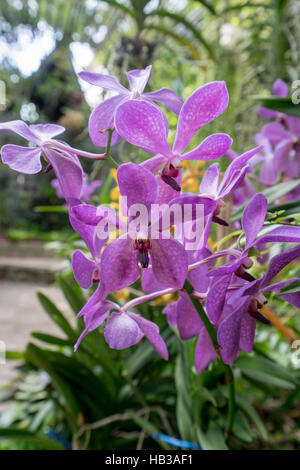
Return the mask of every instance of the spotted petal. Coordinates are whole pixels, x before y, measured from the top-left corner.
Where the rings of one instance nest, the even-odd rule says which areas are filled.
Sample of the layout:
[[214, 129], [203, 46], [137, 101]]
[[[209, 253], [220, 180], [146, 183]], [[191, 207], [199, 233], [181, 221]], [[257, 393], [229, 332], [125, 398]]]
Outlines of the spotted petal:
[[76, 250], [73, 254], [72, 259], [72, 265], [74, 276], [79, 285], [84, 288], [87, 289], [91, 287], [93, 283], [93, 275], [95, 271], [96, 267], [95, 262], [86, 257], [84, 253], [80, 250]]
[[121, 237], [113, 241], [104, 249], [101, 260], [100, 271], [100, 277], [109, 291], [118, 291], [134, 283], [140, 276], [140, 271], [138, 265], [138, 252], [134, 247], [134, 241], [130, 238]]
[[[108, 128], [112, 129], [114, 126], [114, 120], [116, 111], [118, 107], [124, 100], [124, 95], [117, 95], [100, 103], [92, 112], [89, 119], [89, 134], [94, 145], [102, 147], [106, 147], [108, 136], [107, 132], [102, 133], [101, 131], [103, 131]], [[115, 130], [112, 134], [111, 145], [112, 146], [118, 143], [121, 138]]]
[[204, 139], [198, 147], [191, 151], [181, 156], [181, 160], [197, 160], [210, 161], [219, 158], [225, 154], [229, 149], [232, 143], [232, 140], [228, 134], [213, 134]]
[[154, 323], [146, 319], [139, 315], [129, 312], [128, 314], [138, 325], [143, 334], [145, 335], [156, 351], [166, 360], [168, 359], [168, 352], [167, 347], [164, 341], [160, 335], [158, 326]]
[[151, 240], [151, 256], [153, 272], [157, 280], [167, 287], [182, 288], [188, 272], [188, 261], [186, 251], [180, 242], [171, 238], [169, 239], [161, 239]]
[[186, 100], [181, 109], [179, 116], [175, 140], [173, 148], [174, 153], [181, 154], [185, 149], [192, 138], [204, 125], [215, 119], [224, 112], [228, 105], [229, 98], [225, 83], [216, 81], [206, 84], [198, 89]]
[[129, 100], [118, 107], [115, 119], [116, 129], [120, 136], [132, 144], [140, 147], [147, 152], [154, 154], [162, 154], [166, 156], [172, 155], [167, 141], [168, 131], [168, 125], [164, 113], [156, 106], [146, 101], [138, 100]]

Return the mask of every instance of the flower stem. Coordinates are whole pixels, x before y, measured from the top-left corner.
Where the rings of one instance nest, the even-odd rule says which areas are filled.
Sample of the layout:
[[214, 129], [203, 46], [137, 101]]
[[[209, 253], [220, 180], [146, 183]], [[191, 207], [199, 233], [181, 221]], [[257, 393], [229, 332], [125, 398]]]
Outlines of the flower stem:
[[111, 144], [112, 134], [114, 130], [115, 129], [109, 129], [107, 130], [108, 134], [107, 145], [106, 144], [105, 156], [107, 160], [111, 162], [112, 166], [117, 169], [119, 165], [118, 164], [114, 159], [111, 154], [110, 149], [111, 151]]
[[209, 336], [214, 347], [219, 361], [225, 373], [228, 390], [228, 411], [227, 424], [225, 433], [226, 437], [226, 442], [227, 444], [232, 432], [234, 422], [235, 404], [235, 393], [234, 378], [233, 373], [231, 367], [223, 362], [220, 352], [221, 347], [218, 343], [216, 330], [213, 325], [210, 321], [205, 312], [202, 306], [198, 300], [192, 296], [193, 288], [189, 281], [186, 281], [184, 287], [184, 288], [189, 295], [194, 307], [199, 315], [206, 329]]

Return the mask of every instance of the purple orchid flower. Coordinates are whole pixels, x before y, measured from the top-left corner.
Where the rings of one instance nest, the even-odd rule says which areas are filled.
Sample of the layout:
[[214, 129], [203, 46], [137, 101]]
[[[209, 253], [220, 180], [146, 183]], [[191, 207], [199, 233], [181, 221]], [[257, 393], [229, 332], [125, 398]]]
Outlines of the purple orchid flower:
[[[283, 98], [288, 96], [288, 88], [286, 84], [283, 80], [279, 79], [277, 79], [274, 83], [272, 89], [274, 97]], [[263, 118], [268, 119], [276, 118], [280, 121], [284, 121], [284, 116], [286, 116], [282, 114], [264, 107], [259, 107], [259, 113]]]
[[[253, 185], [246, 176], [253, 173], [253, 163], [251, 162], [248, 166], [244, 179], [238, 187], [237, 187], [233, 193], [233, 206], [237, 206], [241, 205], [247, 201], [255, 194], [255, 190]], [[231, 162], [238, 158], [238, 154], [234, 151], [230, 149], [226, 154], [226, 156]]]
[[[148, 93], [143, 93], [147, 83], [153, 66], [149, 66], [144, 69], [138, 70], [134, 70], [127, 72], [127, 76], [130, 86], [129, 90], [121, 85], [115, 77], [96, 73], [82, 72], [78, 74], [81, 79], [93, 85], [106, 89], [112, 90], [119, 94], [101, 103], [95, 108], [91, 114], [89, 122], [89, 133], [94, 145], [102, 147], [107, 145], [107, 134], [101, 134], [101, 131], [114, 128], [114, 119], [118, 106], [126, 101], [133, 99], [140, 99], [148, 101], [156, 101], [165, 105], [178, 115], [184, 101], [174, 92], [167, 88], [162, 88], [156, 91]], [[111, 145], [115, 145], [120, 141], [121, 137], [115, 129], [112, 134]]]
[[50, 124], [41, 124], [28, 126], [24, 121], [17, 120], [3, 123], [0, 123], [0, 130], [10, 131], [14, 132], [35, 145], [35, 147], [24, 147], [17, 145], [8, 144], [3, 146], [1, 150], [2, 161], [12, 169], [19, 172], [27, 174], [35, 174], [42, 170], [41, 159], [42, 154], [48, 164], [48, 168], [53, 168], [57, 177], [65, 198], [68, 203], [78, 203], [82, 192], [83, 182], [83, 172], [77, 154], [92, 158], [101, 158], [105, 156], [99, 155], [95, 155], [72, 148], [65, 143], [52, 139], [66, 130], [61, 126]]
[[211, 165], [206, 171], [200, 185], [200, 195], [203, 197], [208, 197], [215, 201], [216, 205], [215, 211], [206, 218], [205, 225], [204, 235], [202, 238], [199, 250], [200, 251], [206, 247], [209, 236], [211, 225], [213, 221], [227, 226], [227, 222], [222, 220], [218, 216], [224, 204], [223, 199], [236, 191], [244, 181], [247, 172], [250, 166], [246, 163], [262, 149], [262, 146], [258, 146], [234, 159], [227, 168], [220, 184], [220, 172], [219, 165], [216, 163]]
[[[300, 256], [300, 245], [297, 246], [277, 255], [271, 259], [269, 266], [266, 272], [260, 279], [254, 280], [240, 288], [228, 297], [228, 305], [232, 306], [232, 311], [221, 323], [218, 329], [218, 341], [222, 348], [221, 354], [225, 363], [231, 364], [238, 355], [241, 349], [248, 353], [252, 351], [256, 325], [256, 318], [264, 321], [264, 317], [257, 311], [268, 301], [264, 296], [264, 292], [273, 291], [278, 294], [280, 288], [284, 287], [295, 281], [295, 278], [270, 285], [270, 281], [288, 264]], [[298, 307], [300, 306], [300, 297], [299, 293], [285, 295], [285, 300]]]
[[[184, 246], [179, 241], [172, 238], [170, 234], [165, 238], [164, 233], [175, 222], [172, 217], [164, 223], [168, 225], [161, 224], [164, 218], [160, 215], [152, 219], [151, 205], [156, 203], [157, 193], [157, 183], [153, 174], [142, 166], [131, 163], [127, 163], [119, 167], [117, 174], [121, 195], [126, 196], [129, 209], [135, 204], [141, 204], [149, 210], [149, 226], [143, 227], [136, 239], [132, 238], [131, 234], [127, 232], [106, 246], [101, 257], [100, 268], [100, 278], [108, 292], [117, 291], [135, 282], [140, 276], [139, 260], [142, 268], [148, 269], [151, 257], [151, 267], [154, 275], [158, 282], [167, 287], [182, 288], [187, 275], [188, 259]], [[72, 214], [83, 222], [96, 226], [101, 219], [98, 209], [92, 206], [81, 205], [72, 208]], [[185, 195], [180, 198], [174, 199], [170, 205], [175, 204], [183, 206], [188, 202], [193, 207], [197, 204], [202, 204], [204, 208], [204, 216], [214, 210], [216, 204], [211, 199]], [[193, 210], [190, 217], [194, 217]]]
[[272, 186], [276, 181], [278, 177], [278, 172], [276, 168], [274, 151], [270, 142], [263, 133], [255, 135], [255, 139], [256, 144], [264, 146], [262, 150], [258, 156], [259, 158], [257, 162], [261, 161], [261, 165], [260, 170], [258, 181], [264, 185], [268, 186]]
[[263, 135], [267, 137], [271, 143], [275, 146], [274, 155], [274, 166], [277, 171], [281, 171], [290, 178], [296, 178], [299, 176], [300, 158], [300, 118], [288, 116], [287, 119], [289, 130], [286, 130], [284, 126], [277, 122], [270, 123], [265, 125], [262, 130]]
[[[227, 152], [233, 140], [226, 134], [214, 134], [209, 136], [195, 149], [187, 153], [183, 153], [193, 136], [206, 124], [212, 121], [225, 111], [228, 105], [228, 93], [224, 82], [212, 82], [201, 87], [190, 96], [183, 105], [179, 114], [176, 134], [172, 151], [167, 141], [168, 133], [168, 122], [164, 113], [154, 105], [146, 101], [130, 100], [118, 107], [115, 118], [115, 123], [117, 131], [122, 137], [132, 144], [140, 147], [147, 152], [152, 153], [155, 157], [145, 162], [144, 166], [155, 174], [160, 173], [161, 179], [175, 190], [180, 191], [180, 168], [183, 160], [202, 160], [209, 161], [219, 158]], [[169, 198], [163, 201], [161, 197], [160, 202], [168, 202]]]
[[[77, 350], [83, 338], [91, 331], [97, 328], [107, 319], [104, 334], [106, 340], [110, 347], [114, 349], [121, 350], [132, 346], [138, 343], [145, 335], [149, 341], [157, 352], [166, 360], [168, 359], [168, 353], [166, 345], [159, 333], [159, 329], [156, 324], [132, 312], [126, 311], [122, 311], [118, 305], [113, 302], [102, 300], [102, 294], [98, 292], [101, 288], [100, 285], [92, 297], [79, 313], [78, 317], [84, 316], [85, 328], [75, 345], [74, 349]], [[111, 311], [113, 311], [108, 319], [107, 318]]]
[[282, 242], [291, 243], [300, 243], [300, 227], [290, 226], [280, 226], [275, 228], [271, 231], [257, 238], [257, 236], [263, 227], [268, 207], [267, 200], [263, 194], [256, 194], [245, 208], [242, 219], [242, 228], [245, 234], [245, 246], [243, 250], [239, 249], [228, 250], [229, 259], [228, 263], [210, 272], [210, 274], [213, 278], [206, 300], [206, 307], [209, 318], [213, 323], [217, 323], [224, 307], [228, 288], [232, 280], [234, 274], [242, 279], [252, 281], [254, 278], [245, 271], [254, 264], [249, 257], [249, 250], [254, 247], [258, 248], [266, 245], [266, 243]]
[[[84, 171], [83, 176], [83, 182], [81, 190], [80, 199], [83, 202], [89, 202], [95, 190], [101, 186], [102, 182], [103, 181], [97, 180], [96, 180], [90, 183], [88, 181], [88, 176]], [[64, 194], [63, 190], [60, 185], [59, 180], [56, 178], [51, 181], [51, 186], [56, 190], [56, 194], [58, 198], [64, 198]]]

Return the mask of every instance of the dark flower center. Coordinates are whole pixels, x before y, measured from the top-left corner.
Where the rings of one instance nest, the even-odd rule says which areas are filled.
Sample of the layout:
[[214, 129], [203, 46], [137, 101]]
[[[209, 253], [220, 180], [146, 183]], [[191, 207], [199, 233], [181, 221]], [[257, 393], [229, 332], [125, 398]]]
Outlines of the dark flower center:
[[149, 239], [145, 240], [141, 239], [137, 239], [136, 241], [135, 239], [135, 249], [138, 250], [139, 259], [140, 265], [141, 263], [142, 268], [148, 268], [149, 264], [149, 249], [151, 248], [151, 244]]

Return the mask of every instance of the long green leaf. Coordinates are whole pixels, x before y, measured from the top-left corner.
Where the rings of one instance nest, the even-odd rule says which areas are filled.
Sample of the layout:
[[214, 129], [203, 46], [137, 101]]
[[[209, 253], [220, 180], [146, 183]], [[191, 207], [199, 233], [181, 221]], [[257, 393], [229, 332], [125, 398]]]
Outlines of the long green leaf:
[[295, 293], [300, 292], [300, 280], [298, 280], [281, 289], [279, 295], [284, 295], [291, 294]]
[[60, 328], [69, 338], [73, 340], [73, 341], [77, 339], [77, 335], [63, 314], [47, 296], [40, 292], [38, 292], [37, 295], [39, 300], [45, 311], [50, 317]]
[[287, 389], [293, 389], [297, 386], [297, 381], [292, 374], [287, 371], [281, 366], [263, 357], [258, 357], [242, 356], [236, 360], [235, 364], [241, 371], [245, 376], [256, 381], [264, 384]]
[[260, 96], [253, 96], [252, 98], [261, 103], [261, 105], [269, 109], [293, 116], [300, 117], [300, 105], [294, 104], [289, 97], [283, 98], [268, 97]]
[[56, 442], [51, 439], [39, 434], [34, 433], [26, 430], [22, 430], [13, 428], [0, 428], [0, 438], [21, 441], [29, 442], [30, 443], [34, 443], [35, 447], [40, 450], [66, 450], [60, 443]]
[[53, 384], [57, 389], [61, 395], [64, 399], [67, 413], [66, 413], [70, 426], [74, 432], [77, 428], [77, 424], [78, 416], [81, 411], [75, 398], [73, 391], [69, 385], [55, 370], [48, 359], [47, 353], [30, 342], [27, 346], [25, 355], [27, 360], [33, 364], [38, 368], [44, 370], [51, 376]]

